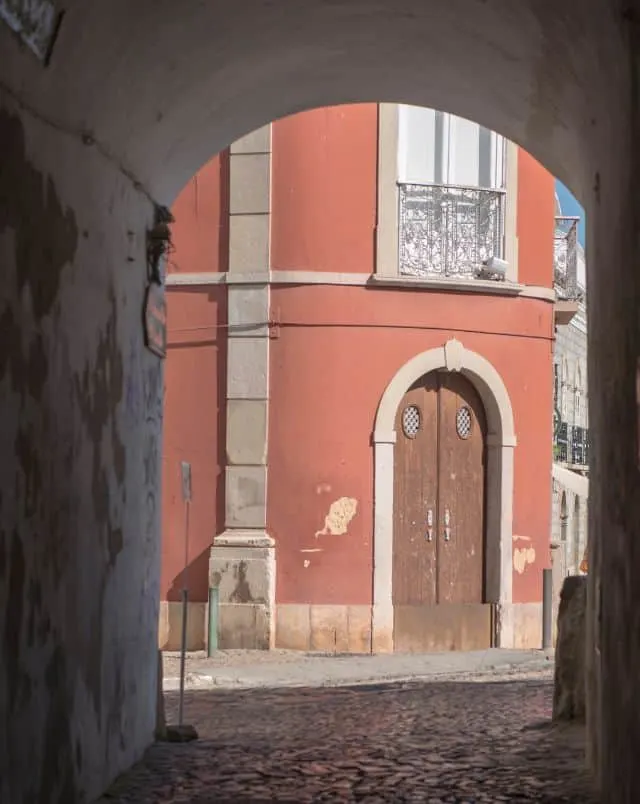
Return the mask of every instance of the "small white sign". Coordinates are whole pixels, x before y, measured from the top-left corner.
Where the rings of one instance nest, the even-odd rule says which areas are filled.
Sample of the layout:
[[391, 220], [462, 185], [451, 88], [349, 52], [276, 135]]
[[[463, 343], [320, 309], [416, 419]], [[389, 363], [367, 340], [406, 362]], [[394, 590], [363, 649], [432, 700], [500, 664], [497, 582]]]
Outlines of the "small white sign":
[[182, 490], [183, 500], [186, 502], [191, 501], [191, 463], [182, 461], [181, 463], [182, 485]]
[[50, 0], [0, 0], [0, 16], [8, 25], [34, 53], [42, 62], [47, 62], [55, 39], [61, 14]]

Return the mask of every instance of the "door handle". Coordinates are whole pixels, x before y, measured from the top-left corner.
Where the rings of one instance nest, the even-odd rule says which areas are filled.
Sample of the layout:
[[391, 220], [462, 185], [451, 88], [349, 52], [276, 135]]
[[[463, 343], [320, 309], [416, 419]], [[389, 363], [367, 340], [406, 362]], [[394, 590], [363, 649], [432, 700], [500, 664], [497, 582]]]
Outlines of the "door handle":
[[427, 526], [427, 530], [425, 536], [426, 540], [430, 543], [433, 539], [433, 509], [429, 508], [427, 511], [426, 522]]
[[448, 542], [451, 538], [451, 526], [450, 528], [451, 520], [451, 514], [449, 509], [445, 508], [443, 517], [444, 521], [444, 540]]

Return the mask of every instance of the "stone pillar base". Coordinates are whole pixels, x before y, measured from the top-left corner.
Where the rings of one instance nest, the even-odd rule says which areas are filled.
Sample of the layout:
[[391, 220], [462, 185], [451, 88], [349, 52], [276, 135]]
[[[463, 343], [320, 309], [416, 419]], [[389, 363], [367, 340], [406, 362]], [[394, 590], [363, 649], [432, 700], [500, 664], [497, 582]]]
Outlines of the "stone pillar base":
[[275, 646], [275, 541], [264, 531], [240, 530], [228, 530], [215, 538], [210, 554], [209, 571], [209, 585], [218, 589], [218, 648], [223, 649], [246, 649], [269, 650]]
[[510, 649], [515, 647], [514, 618], [514, 604], [510, 603], [498, 603], [495, 607], [496, 626], [495, 633], [496, 647]]
[[374, 604], [372, 608], [372, 647], [371, 652], [377, 654], [385, 654], [394, 652], [394, 616], [393, 605], [376, 605]]

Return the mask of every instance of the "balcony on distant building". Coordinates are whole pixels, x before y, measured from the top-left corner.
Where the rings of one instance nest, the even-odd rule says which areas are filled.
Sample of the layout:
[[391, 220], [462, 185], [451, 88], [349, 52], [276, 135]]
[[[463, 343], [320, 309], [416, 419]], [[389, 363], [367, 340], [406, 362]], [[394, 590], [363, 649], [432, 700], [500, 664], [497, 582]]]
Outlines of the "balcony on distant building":
[[578, 282], [578, 225], [581, 218], [574, 216], [556, 216], [555, 221], [554, 246], [554, 282], [559, 298], [566, 300], [578, 300], [583, 294]]
[[587, 468], [589, 463], [589, 429], [558, 420], [554, 428], [554, 461], [582, 470]]
[[457, 279], [498, 278], [504, 279], [504, 275], [488, 277], [491, 272], [486, 266], [492, 258], [504, 261], [505, 241], [505, 192], [501, 190], [434, 184], [399, 184], [399, 267], [401, 275], [425, 278]]

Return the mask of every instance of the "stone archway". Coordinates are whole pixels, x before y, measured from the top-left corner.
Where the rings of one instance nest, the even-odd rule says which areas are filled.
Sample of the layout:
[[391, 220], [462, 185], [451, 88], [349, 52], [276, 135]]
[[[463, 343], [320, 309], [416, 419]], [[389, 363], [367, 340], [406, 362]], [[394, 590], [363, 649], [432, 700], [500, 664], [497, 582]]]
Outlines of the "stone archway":
[[[590, 574], [598, 663], [589, 677], [598, 681], [601, 663], [607, 691], [625, 689], [625, 695], [594, 696], [589, 712], [595, 736], [602, 720], [604, 773], [622, 801], [631, 800], [640, 732], [635, 677], [640, 645], [624, 641], [620, 631], [640, 610], [640, 588], [632, 580], [638, 568], [637, 435], [636, 360], [640, 353], [637, 212], [638, 162], [637, 14], [612, 0], [585, 0], [577, 10], [545, 0], [438, 1], [434, 0], [284, 0], [276, 4], [253, 0], [196, 4], [188, 12], [167, 0], [149, 2], [58, 0], [65, 13], [48, 65], [44, 67], [4, 24], [0, 25], [0, 142], [8, 169], [0, 171], [1, 308], [5, 333], [1, 366], [0, 472], [6, 492], [0, 508], [0, 529], [9, 536], [0, 595], [10, 627], [0, 674], [0, 704], [14, 700], [6, 726], [15, 761], [0, 776], [13, 802], [35, 796], [35, 786], [64, 769], [67, 798], [77, 791], [90, 798], [140, 755], [151, 739], [155, 719], [156, 643], [159, 564], [159, 475], [162, 373], [157, 360], [145, 352], [139, 325], [146, 280], [145, 240], [157, 204], [169, 204], [183, 185], [214, 152], [276, 117], [313, 107], [355, 101], [397, 101], [435, 107], [474, 119], [523, 146], [573, 189], [588, 212], [589, 316], [592, 445]], [[64, 709], [64, 739], [47, 736], [48, 718], [58, 719], [54, 698]], [[46, 660], [55, 657], [55, 697], [46, 692]], [[105, 712], [127, 713], [121, 725], [105, 727]], [[85, 735], [84, 762], [77, 759], [77, 735]], [[21, 679], [30, 693], [21, 698], [12, 694]], [[46, 633], [41, 644], [29, 635]]]
[[393, 530], [394, 448], [396, 437], [394, 422], [398, 406], [404, 394], [418, 378], [436, 370], [459, 371], [473, 383], [483, 402], [487, 418], [487, 497], [486, 514], [488, 539], [487, 549], [486, 594], [489, 601], [496, 604], [497, 618], [496, 630], [497, 644], [501, 647], [513, 647], [512, 564], [513, 452], [516, 442], [513, 413], [507, 390], [498, 372], [485, 358], [465, 348], [459, 340], [451, 339], [444, 346], [418, 354], [403, 365], [389, 383], [381, 398], [376, 416], [373, 436], [374, 454], [374, 587], [372, 641], [374, 651], [383, 652], [393, 650], [392, 555]]

